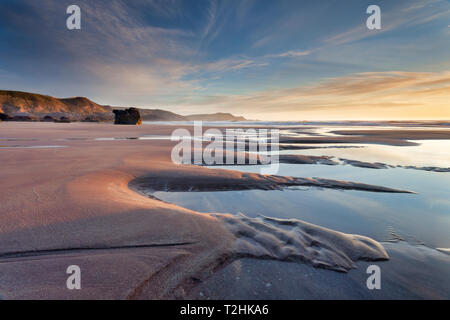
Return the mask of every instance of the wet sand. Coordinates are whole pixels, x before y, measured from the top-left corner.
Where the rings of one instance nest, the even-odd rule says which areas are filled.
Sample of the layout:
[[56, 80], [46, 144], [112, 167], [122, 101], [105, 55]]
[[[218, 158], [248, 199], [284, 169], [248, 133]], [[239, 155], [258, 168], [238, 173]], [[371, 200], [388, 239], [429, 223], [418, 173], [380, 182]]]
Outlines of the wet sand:
[[426, 140], [430, 139], [434, 140], [438, 139], [442, 139], [446, 140], [450, 139], [450, 130], [430, 129], [425, 130], [417, 129], [413, 130], [409, 129], [385, 130], [378, 130], [339, 130], [331, 131], [332, 133], [340, 135], [356, 136], [375, 137], [379, 137], [388, 139], [411, 140]]
[[[145, 135], [170, 135], [174, 127], [166, 126], [116, 126], [108, 124], [75, 123], [71, 124], [37, 123], [0, 123], [1, 148], [0, 195], [0, 298], [7, 299], [149, 299], [190, 297], [198, 286], [239, 258], [236, 249], [239, 237], [219, 215], [200, 213], [148, 197], [130, 188], [130, 183], [145, 178], [146, 183], [152, 180], [161, 187], [161, 181], [171, 181], [177, 186], [196, 177], [195, 185], [232, 185], [238, 181], [247, 181], [257, 187], [264, 185], [278, 186], [292, 178], [243, 175], [239, 172], [209, 169], [197, 166], [182, 166], [173, 164], [170, 159], [170, 151], [174, 143], [166, 140], [142, 140], [132, 139], [101, 141], [95, 138], [133, 137]], [[364, 237], [322, 231], [316, 242], [321, 243], [306, 263], [312, 261], [319, 254], [326, 262], [333, 261], [336, 270], [346, 263], [350, 265], [359, 260], [378, 260], [387, 258], [377, 242]], [[71, 264], [80, 265], [82, 273], [82, 290], [67, 290], [65, 269]], [[278, 234], [278, 239], [259, 237], [270, 249], [275, 242], [285, 241], [276, 227], [271, 234]], [[340, 241], [333, 249], [325, 248], [330, 234]], [[330, 180], [315, 180], [319, 187], [329, 184]], [[335, 187], [342, 188], [349, 182], [335, 181]], [[343, 252], [347, 252], [344, 260], [332, 260]], [[317, 225], [310, 230], [322, 230]], [[302, 267], [310, 264], [296, 263]], [[336, 271], [322, 270], [331, 274]], [[265, 230], [264, 225], [257, 230]]]
[[[151, 280], [154, 290], [146, 293], [148, 298], [158, 298], [175, 288], [193, 273], [200, 272], [213, 266], [232, 244], [233, 237], [216, 218], [145, 197], [128, 188], [128, 184], [131, 180], [151, 170], [166, 169], [172, 165], [170, 161], [170, 141], [78, 141], [68, 140], [63, 142], [64, 148], [42, 149], [8, 149], [0, 150], [2, 169], [0, 173], [1, 184], [0, 189], [0, 291], [3, 298], [125, 298], [139, 292], [138, 288]], [[10, 138], [35, 138], [39, 141], [23, 141], [24, 145], [51, 145], [55, 139], [130, 136], [143, 133], [170, 134], [171, 128], [145, 126], [137, 127], [126, 127], [98, 124], [71, 124], [9, 123], [0, 127], [0, 136]], [[67, 290], [65, 282], [66, 277], [65, 270], [74, 260], [85, 270], [84, 290], [77, 292]], [[137, 271], [140, 276], [128, 271], [135, 269], [137, 261], [143, 269]], [[16, 259], [27, 260], [17, 266]], [[65, 253], [71, 258], [63, 259]], [[52, 278], [52, 265], [55, 271]], [[112, 291], [105, 289], [114, 286]]]
[[[443, 254], [433, 249], [422, 246], [411, 245], [404, 242], [396, 243], [382, 243], [390, 257], [389, 261], [381, 262], [358, 262], [356, 268], [346, 273], [331, 272], [308, 265], [270, 260], [242, 259], [235, 261], [192, 290], [188, 297], [192, 299], [259, 299], [263, 300], [284, 299], [290, 300], [305, 299], [361, 299], [365, 300], [382, 299], [450, 299], [449, 289], [450, 285], [450, 259]], [[369, 265], [376, 265], [380, 267], [381, 275], [381, 289], [369, 290], [365, 284], [369, 275], [366, 271]]]

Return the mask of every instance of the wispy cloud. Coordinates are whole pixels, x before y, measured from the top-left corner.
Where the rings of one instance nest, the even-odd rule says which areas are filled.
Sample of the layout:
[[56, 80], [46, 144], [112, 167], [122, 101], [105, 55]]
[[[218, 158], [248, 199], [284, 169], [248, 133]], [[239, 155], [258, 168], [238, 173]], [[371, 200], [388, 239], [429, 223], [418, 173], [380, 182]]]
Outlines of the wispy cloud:
[[204, 72], [213, 72], [218, 73], [223, 72], [227, 72], [235, 70], [246, 69], [256, 67], [261, 67], [269, 65], [267, 62], [259, 62], [249, 59], [229, 58], [231, 59], [223, 59], [216, 61], [208, 63], [204, 63], [196, 65], [195, 68], [197, 71]]
[[264, 57], [271, 58], [285, 58], [287, 57], [292, 58], [306, 56], [311, 54], [312, 52], [311, 50], [297, 51], [294, 50], [290, 50], [285, 52], [277, 54], [269, 54]]
[[407, 28], [426, 23], [431, 21], [450, 16], [450, 8], [441, 1], [439, 0], [421, 0], [419, 1], [411, 1], [408, 7], [401, 5], [386, 12], [382, 11], [381, 17], [382, 25], [382, 29], [378, 30], [369, 30], [364, 23], [359, 23], [355, 26], [344, 31], [326, 37], [322, 39], [323, 43], [336, 45], [349, 43], [363, 39], [379, 35], [379, 34], [389, 32], [399, 28]]
[[307, 117], [344, 118], [355, 117], [360, 119], [373, 118], [383, 118], [394, 114], [399, 118], [404, 113], [403, 118], [422, 118], [426, 117], [441, 118], [450, 118], [450, 72], [414, 72], [390, 71], [353, 74], [348, 76], [328, 79], [316, 84], [278, 90], [268, 90], [246, 95], [220, 96], [212, 96], [200, 101], [195, 101], [194, 105], [208, 105], [209, 109], [235, 111], [244, 108], [251, 117], [285, 119]]
[[216, 21], [216, 17], [218, 8], [218, 4], [216, 0], [210, 0], [209, 5], [207, 11], [207, 17], [205, 26], [202, 33], [202, 39], [206, 38], [211, 32], [213, 28]]

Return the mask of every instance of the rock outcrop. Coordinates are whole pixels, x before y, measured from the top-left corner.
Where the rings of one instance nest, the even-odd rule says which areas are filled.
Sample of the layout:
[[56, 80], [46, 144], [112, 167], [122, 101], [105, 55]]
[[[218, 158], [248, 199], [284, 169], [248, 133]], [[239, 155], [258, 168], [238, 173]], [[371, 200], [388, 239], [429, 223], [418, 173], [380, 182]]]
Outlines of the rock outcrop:
[[11, 118], [8, 114], [2, 113], [0, 113], [0, 120], [3, 121], [7, 121], [11, 119]]
[[11, 121], [25, 122], [36, 121], [37, 119], [37, 118], [32, 116], [28, 114], [16, 114], [10, 119], [8, 120]]
[[115, 124], [134, 125], [138, 125], [142, 124], [142, 119], [139, 110], [136, 108], [128, 108], [130, 109], [120, 110], [112, 110], [115, 115]]
[[53, 122], [56, 120], [51, 116], [47, 115], [43, 117], [43, 119], [42, 117], [40, 121], [43, 122]]
[[97, 123], [101, 121], [100, 120], [95, 118], [96, 117], [87, 116], [89, 117], [87, 117], [80, 121], [83, 122], [93, 122]]
[[54, 121], [58, 123], [69, 123], [72, 121], [67, 117], [64, 116], [59, 119], [55, 119]]

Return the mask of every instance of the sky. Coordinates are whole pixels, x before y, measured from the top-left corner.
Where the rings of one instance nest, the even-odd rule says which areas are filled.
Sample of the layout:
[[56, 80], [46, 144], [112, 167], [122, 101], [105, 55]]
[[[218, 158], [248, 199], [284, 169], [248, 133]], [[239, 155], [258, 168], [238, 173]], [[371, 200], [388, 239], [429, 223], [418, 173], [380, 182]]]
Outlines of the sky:
[[[106, 105], [164, 109], [182, 114], [228, 112], [258, 120], [305, 120], [450, 119], [450, 0], [310, 0], [126, 0], [0, 0], [0, 89], [33, 92], [59, 97], [85, 96], [98, 103]], [[66, 8], [74, 4], [81, 8], [81, 30], [68, 30], [66, 26]], [[381, 8], [381, 30], [369, 30], [366, 26], [368, 6], [374, 4]]]

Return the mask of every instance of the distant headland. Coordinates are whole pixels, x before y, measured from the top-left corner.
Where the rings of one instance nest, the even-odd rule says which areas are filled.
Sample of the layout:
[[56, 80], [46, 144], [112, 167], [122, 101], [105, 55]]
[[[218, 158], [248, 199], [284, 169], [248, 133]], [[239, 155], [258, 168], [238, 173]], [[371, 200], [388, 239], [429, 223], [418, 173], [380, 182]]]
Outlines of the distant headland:
[[[81, 121], [88, 122], [105, 122], [114, 121], [114, 117], [113, 110], [119, 110], [127, 108], [125, 107], [102, 105], [98, 104], [85, 97], [57, 98], [51, 96], [33, 93], [16, 91], [0, 90], [0, 120], [5, 121], [40, 121], [73, 122]], [[192, 121], [196, 120], [207, 121], [248, 121], [243, 116], [236, 116], [229, 113], [199, 114], [189, 115], [185, 116], [168, 111], [159, 109], [148, 109], [138, 108], [142, 117], [143, 121]]]

